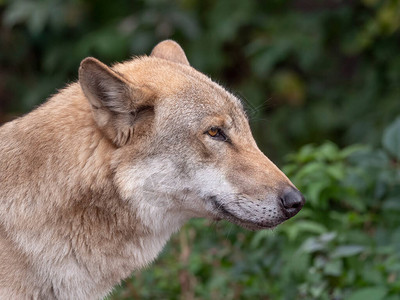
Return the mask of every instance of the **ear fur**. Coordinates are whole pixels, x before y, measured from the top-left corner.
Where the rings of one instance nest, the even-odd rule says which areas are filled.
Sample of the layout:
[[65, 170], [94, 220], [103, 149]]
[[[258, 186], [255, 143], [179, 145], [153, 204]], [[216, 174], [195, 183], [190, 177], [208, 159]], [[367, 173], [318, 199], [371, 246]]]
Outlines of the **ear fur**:
[[82, 60], [79, 70], [79, 82], [84, 93], [92, 107], [93, 117], [99, 127], [110, 140], [118, 147], [122, 146], [128, 142], [133, 134], [133, 127], [137, 113], [141, 106], [149, 107], [148, 101], [148, 92], [143, 88], [135, 88], [122, 76], [96, 59], [90, 57]]
[[156, 57], [172, 61], [178, 63], [186, 65], [190, 65], [184, 51], [179, 44], [172, 40], [165, 40], [156, 45], [152, 51], [150, 56]]

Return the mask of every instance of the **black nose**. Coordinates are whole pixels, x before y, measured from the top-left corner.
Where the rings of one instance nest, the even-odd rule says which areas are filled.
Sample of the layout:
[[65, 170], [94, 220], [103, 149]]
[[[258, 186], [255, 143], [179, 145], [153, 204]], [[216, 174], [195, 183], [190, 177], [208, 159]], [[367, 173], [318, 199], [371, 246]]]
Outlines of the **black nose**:
[[303, 206], [305, 202], [305, 200], [303, 196], [297, 189], [291, 188], [284, 193], [281, 199], [282, 204], [283, 206], [283, 210], [287, 217], [292, 217], [298, 213], [301, 209]]

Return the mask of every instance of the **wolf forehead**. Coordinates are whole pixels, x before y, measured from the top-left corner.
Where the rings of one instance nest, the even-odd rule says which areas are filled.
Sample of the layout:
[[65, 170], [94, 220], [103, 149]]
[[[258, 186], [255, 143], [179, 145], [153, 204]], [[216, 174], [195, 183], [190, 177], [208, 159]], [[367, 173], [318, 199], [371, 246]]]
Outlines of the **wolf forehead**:
[[[126, 62], [113, 65], [112, 69], [126, 79], [134, 87], [140, 88], [145, 87], [152, 90], [159, 101], [172, 102], [177, 102], [177, 98], [181, 103], [167, 103], [178, 110], [184, 107], [187, 109], [193, 108], [197, 113], [204, 111], [210, 113], [224, 113], [228, 115], [238, 115], [243, 116], [247, 121], [247, 115], [241, 100], [213, 81], [207, 76], [188, 65], [174, 62], [160, 58], [148, 56], [141, 56]], [[206, 109], [198, 111], [199, 106]]]

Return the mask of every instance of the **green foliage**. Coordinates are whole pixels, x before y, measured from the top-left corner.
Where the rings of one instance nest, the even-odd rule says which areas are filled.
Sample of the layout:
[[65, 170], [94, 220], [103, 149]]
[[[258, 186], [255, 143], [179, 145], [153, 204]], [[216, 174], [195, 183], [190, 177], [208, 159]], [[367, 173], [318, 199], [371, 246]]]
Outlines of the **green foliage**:
[[400, 160], [400, 117], [396, 119], [396, 120], [392, 125], [385, 130], [383, 140], [383, 144], [385, 148], [392, 156], [398, 160]]
[[[307, 204], [299, 215], [272, 231], [249, 232], [224, 222], [212, 225], [203, 220], [196, 220], [187, 225], [168, 245], [160, 259], [146, 271], [138, 272], [113, 294], [112, 299], [223, 299], [379, 299], [400, 300], [400, 217], [400, 118], [391, 123], [400, 113], [400, 43], [400, 0], [325, 1], [161, 0], [99, 0], [0, 0], [0, 123], [39, 104], [67, 82], [76, 80], [79, 63], [85, 56], [94, 56], [107, 63], [127, 59], [132, 56], [150, 52], [152, 47], [162, 39], [173, 38], [182, 44], [192, 65], [235, 90], [244, 98], [257, 142], [276, 161], [289, 152], [284, 170], [306, 196]], [[294, 153], [302, 144], [309, 144]], [[356, 143], [363, 145], [342, 147]]]
[[372, 300], [383, 299], [399, 300], [400, 288], [400, 182], [400, 160], [392, 155], [389, 137], [397, 137], [400, 133], [400, 127], [397, 120], [386, 129], [383, 139], [384, 148], [375, 149], [365, 146], [352, 146], [341, 149], [331, 142], [326, 142], [319, 146], [307, 145], [294, 154], [289, 155], [284, 169], [306, 196], [307, 203], [299, 215], [279, 226], [273, 231], [250, 232], [224, 222], [209, 226], [209, 221], [197, 220], [190, 222], [168, 245], [161, 258], [147, 270], [136, 273], [115, 292], [112, 299], [132, 299], [141, 297], [151, 299], [328, 299]]

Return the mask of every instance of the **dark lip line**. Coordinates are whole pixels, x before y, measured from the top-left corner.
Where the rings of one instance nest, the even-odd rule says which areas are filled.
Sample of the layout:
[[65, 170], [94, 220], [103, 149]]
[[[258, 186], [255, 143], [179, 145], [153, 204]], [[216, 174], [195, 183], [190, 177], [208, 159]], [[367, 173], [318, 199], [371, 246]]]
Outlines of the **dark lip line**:
[[229, 220], [235, 221], [239, 223], [239, 225], [244, 224], [244, 226], [248, 225], [250, 226], [254, 226], [258, 228], [265, 229], [270, 229], [276, 227], [274, 226], [270, 226], [262, 225], [259, 223], [243, 220], [237, 217], [233, 214], [224, 208], [223, 204], [222, 204], [215, 200], [214, 199], [214, 204], [216, 209], [223, 214], [228, 217], [228, 221]]

